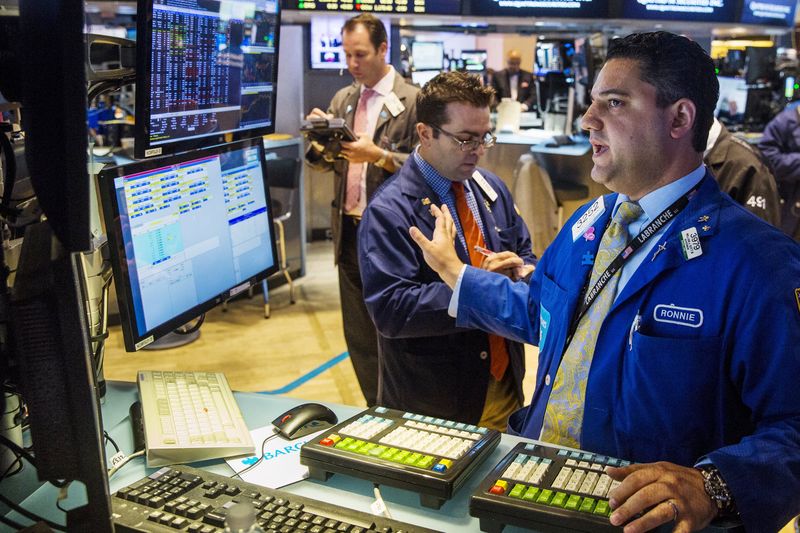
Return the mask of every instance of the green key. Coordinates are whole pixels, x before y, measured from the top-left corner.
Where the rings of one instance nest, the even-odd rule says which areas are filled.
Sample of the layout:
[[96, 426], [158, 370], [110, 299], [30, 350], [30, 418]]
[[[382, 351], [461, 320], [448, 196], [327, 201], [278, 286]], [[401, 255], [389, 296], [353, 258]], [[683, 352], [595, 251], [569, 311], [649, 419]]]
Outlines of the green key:
[[611, 511], [609, 504], [606, 500], [599, 500], [594, 510], [594, 514], [605, 516], [609, 516]]
[[528, 488], [524, 495], [522, 499], [529, 501], [535, 501], [535, 500], [537, 496], [540, 491], [540, 488], [536, 487], [528, 487]]
[[426, 455], [421, 457], [419, 461], [417, 462], [417, 466], [424, 469], [428, 469], [432, 466], [436, 459], [432, 456]]
[[395, 462], [403, 462], [408, 455], [410, 455], [410, 452], [406, 450], [400, 450], [399, 452], [394, 455], [394, 456], [391, 460]]
[[388, 448], [387, 450], [383, 452], [380, 456], [381, 459], [392, 460], [394, 456], [399, 450], [395, 448]]
[[346, 437], [346, 438], [342, 440], [335, 445], [335, 448], [339, 448], [341, 449], [345, 448], [355, 440], [350, 437]]
[[595, 499], [586, 497], [583, 501], [580, 506], [579, 511], [586, 513], [592, 513], [593, 512], [596, 501]]
[[512, 490], [510, 491], [509, 496], [515, 498], [522, 498], [524, 492], [526, 488], [526, 486], [521, 484], [516, 484]]
[[415, 465], [417, 462], [422, 456], [422, 454], [418, 453], [415, 452], [406, 457], [403, 462], [408, 465]]
[[364, 441], [357, 440], [353, 440], [352, 442], [348, 444], [345, 448], [346, 450], [355, 452], [356, 451], [364, 444]]
[[375, 457], [379, 457], [388, 449], [384, 446], [378, 446], [369, 450], [368, 456], [369, 455]]
[[550, 503], [551, 506], [560, 507], [564, 507], [566, 503], [568, 496], [566, 493], [561, 492], [557, 492], [552, 499]]
[[566, 509], [571, 510], [578, 510], [581, 500], [581, 496], [572, 494], [574, 495], [570, 495], [565, 506]]
[[539, 495], [537, 499], [537, 503], [549, 504], [551, 500], [553, 495], [553, 491], [549, 489], [543, 489]]

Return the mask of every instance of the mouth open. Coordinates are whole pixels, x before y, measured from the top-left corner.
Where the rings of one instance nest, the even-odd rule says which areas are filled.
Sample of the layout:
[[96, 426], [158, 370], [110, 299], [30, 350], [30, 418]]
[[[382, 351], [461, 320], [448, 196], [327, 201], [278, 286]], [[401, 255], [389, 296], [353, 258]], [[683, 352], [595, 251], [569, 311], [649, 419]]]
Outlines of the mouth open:
[[607, 152], [610, 149], [607, 145], [600, 143], [594, 140], [590, 140], [591, 145], [593, 150], [593, 156], [599, 156]]

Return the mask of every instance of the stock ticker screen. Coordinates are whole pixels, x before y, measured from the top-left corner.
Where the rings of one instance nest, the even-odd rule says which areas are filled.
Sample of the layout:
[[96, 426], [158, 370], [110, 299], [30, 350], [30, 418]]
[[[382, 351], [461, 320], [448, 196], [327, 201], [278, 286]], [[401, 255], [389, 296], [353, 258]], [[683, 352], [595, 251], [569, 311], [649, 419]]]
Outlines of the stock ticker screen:
[[356, 12], [377, 13], [457, 15], [461, 15], [461, 0], [282, 0], [282, 9], [291, 10], [333, 12]]

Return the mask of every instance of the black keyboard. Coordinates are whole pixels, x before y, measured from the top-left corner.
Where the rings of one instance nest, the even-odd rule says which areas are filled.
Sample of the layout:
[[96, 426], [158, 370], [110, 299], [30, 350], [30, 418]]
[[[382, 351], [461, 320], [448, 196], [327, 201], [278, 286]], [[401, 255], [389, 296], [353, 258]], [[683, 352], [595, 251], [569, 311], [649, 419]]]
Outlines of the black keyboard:
[[302, 445], [299, 462], [309, 467], [309, 474], [312, 479], [325, 480], [333, 473], [340, 473], [419, 493], [422, 506], [437, 509], [461, 487], [469, 476], [491, 453], [500, 441], [500, 432], [477, 426], [375, 406], [322, 433], [318, 438]]
[[259, 524], [268, 533], [288, 533], [292, 532], [315, 533], [376, 533], [431, 532], [432, 530], [322, 502], [181, 465], [163, 468], [117, 492], [112, 499], [116, 532], [166, 532], [187, 531], [193, 533], [217, 533], [223, 531], [228, 509], [238, 502], [251, 502], [256, 511]]
[[[628, 461], [583, 451], [563, 449], [540, 444], [518, 443], [481, 483], [470, 500], [470, 514], [480, 519], [480, 529], [485, 532], [498, 533], [508, 524], [546, 532], [580, 531], [585, 532], [621, 532], [622, 528], [611, 525], [609, 518], [611, 511], [608, 502], [608, 492], [619, 484], [604, 473], [606, 466], [620, 467], [630, 465]], [[704, 532], [743, 532], [739, 522], [714, 521]], [[671, 522], [662, 528], [666, 532], [673, 530]]]

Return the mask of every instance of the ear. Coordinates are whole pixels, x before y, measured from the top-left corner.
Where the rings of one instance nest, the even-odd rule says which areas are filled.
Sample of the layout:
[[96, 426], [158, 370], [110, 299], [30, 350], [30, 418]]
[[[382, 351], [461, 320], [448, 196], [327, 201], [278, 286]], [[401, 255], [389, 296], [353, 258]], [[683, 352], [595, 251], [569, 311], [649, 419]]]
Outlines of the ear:
[[677, 139], [692, 135], [697, 113], [697, 109], [695, 103], [691, 100], [687, 98], [681, 98], [670, 106], [671, 115], [670, 134], [672, 138]]
[[377, 52], [378, 52], [378, 57], [384, 58], [386, 55], [388, 48], [388, 43], [384, 42], [379, 45]]
[[425, 147], [426, 147], [432, 142], [433, 138], [433, 129], [429, 126], [421, 122], [417, 122], [415, 126], [420, 143]]

